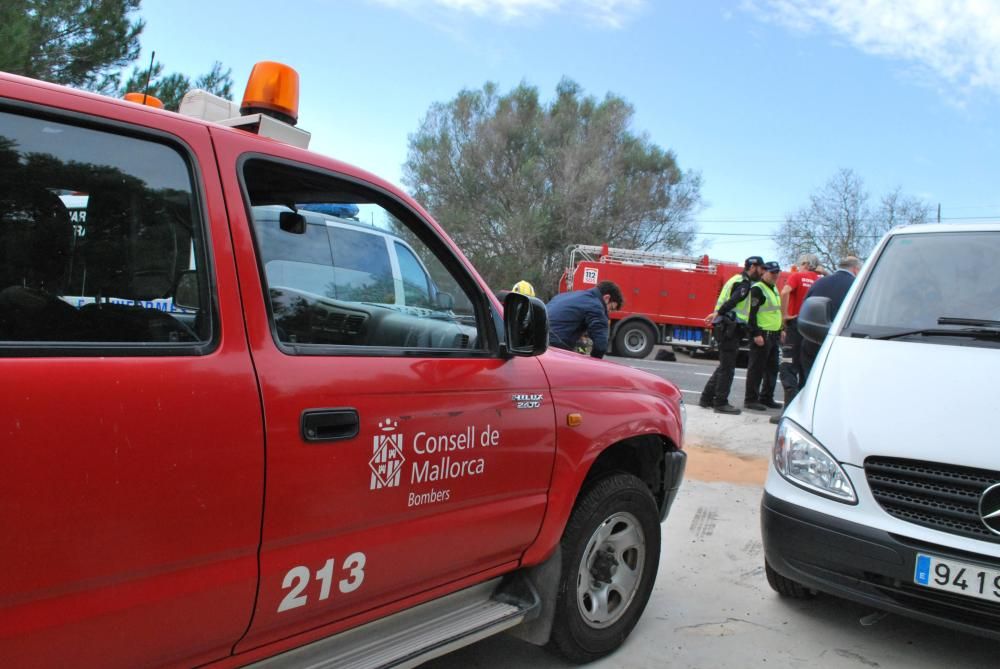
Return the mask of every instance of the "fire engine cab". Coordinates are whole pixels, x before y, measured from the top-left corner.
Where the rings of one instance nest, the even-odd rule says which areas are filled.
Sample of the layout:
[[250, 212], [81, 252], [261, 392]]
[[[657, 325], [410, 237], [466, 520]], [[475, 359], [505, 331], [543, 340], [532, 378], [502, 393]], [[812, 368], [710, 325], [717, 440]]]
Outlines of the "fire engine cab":
[[650, 598], [659, 560], [662, 525], [684, 476], [683, 405], [676, 385], [645, 373], [547, 348], [547, 316], [542, 302], [513, 292], [501, 305], [444, 230], [409, 196], [370, 173], [306, 150], [308, 134], [297, 127], [298, 76], [284, 64], [257, 64], [240, 106], [201, 92], [189, 95], [178, 114], [158, 108], [143, 94], [117, 100], [0, 72], [0, 433], [5, 441], [0, 519], [6, 541], [0, 559], [0, 667], [405, 667], [505, 630], [580, 663], [605, 656], [625, 641]]

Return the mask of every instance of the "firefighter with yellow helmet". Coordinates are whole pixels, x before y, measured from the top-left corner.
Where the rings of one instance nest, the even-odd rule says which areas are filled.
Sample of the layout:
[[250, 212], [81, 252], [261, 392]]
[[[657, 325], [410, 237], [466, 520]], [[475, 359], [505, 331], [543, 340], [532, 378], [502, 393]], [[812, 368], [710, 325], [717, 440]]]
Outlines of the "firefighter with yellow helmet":
[[513, 286], [512, 291], [518, 293], [531, 297], [535, 297], [536, 294], [532, 284], [525, 280], [520, 280]]

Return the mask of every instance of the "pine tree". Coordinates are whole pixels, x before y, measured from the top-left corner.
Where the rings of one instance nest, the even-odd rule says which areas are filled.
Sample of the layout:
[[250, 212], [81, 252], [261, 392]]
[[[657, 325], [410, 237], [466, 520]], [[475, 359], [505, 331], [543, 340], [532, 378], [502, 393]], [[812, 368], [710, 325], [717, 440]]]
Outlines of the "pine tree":
[[0, 5], [0, 70], [48, 81], [93, 90], [102, 90], [118, 70], [135, 60], [140, 50], [139, 37], [145, 25], [141, 19], [132, 20], [130, 15], [138, 10], [141, 0], [4, 0]]

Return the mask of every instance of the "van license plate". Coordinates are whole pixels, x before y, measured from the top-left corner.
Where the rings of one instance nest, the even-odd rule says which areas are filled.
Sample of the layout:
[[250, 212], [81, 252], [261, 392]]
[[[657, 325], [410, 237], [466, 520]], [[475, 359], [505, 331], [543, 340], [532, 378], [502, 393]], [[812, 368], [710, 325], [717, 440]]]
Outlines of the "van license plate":
[[971, 564], [924, 554], [917, 553], [914, 582], [919, 585], [1000, 603], [1000, 569], [990, 569]]

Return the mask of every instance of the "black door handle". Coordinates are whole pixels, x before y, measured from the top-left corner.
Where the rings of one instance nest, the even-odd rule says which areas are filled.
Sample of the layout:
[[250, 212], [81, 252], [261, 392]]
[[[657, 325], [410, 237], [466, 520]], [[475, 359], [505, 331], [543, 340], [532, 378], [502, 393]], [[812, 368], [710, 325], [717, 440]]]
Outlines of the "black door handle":
[[359, 433], [359, 418], [357, 410], [350, 408], [339, 408], [337, 409], [317, 409], [303, 411], [301, 418], [301, 430], [302, 438], [307, 442], [320, 442], [351, 439]]

